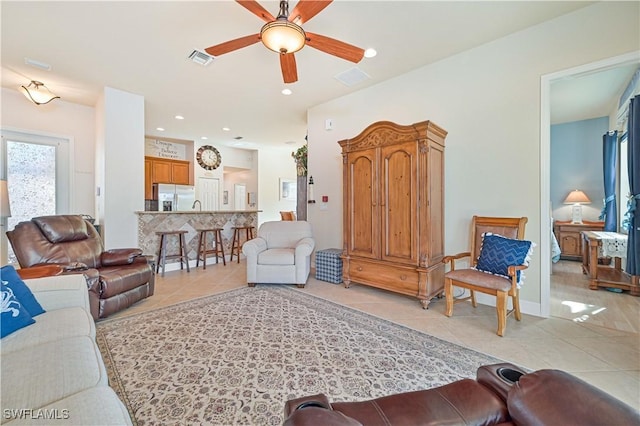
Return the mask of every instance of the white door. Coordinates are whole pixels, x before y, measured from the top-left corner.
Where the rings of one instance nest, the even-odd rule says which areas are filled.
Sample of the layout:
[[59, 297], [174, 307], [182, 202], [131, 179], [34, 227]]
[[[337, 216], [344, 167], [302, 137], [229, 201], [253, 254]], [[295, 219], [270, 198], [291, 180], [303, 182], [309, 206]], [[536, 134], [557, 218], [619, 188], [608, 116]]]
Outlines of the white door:
[[234, 202], [235, 210], [246, 210], [246, 201], [245, 203], [246, 195], [246, 184], [234, 184]]
[[215, 178], [200, 177], [198, 180], [198, 185], [199, 193], [198, 198], [201, 202], [202, 206], [202, 210], [207, 211], [215, 211], [219, 210], [219, 179]]

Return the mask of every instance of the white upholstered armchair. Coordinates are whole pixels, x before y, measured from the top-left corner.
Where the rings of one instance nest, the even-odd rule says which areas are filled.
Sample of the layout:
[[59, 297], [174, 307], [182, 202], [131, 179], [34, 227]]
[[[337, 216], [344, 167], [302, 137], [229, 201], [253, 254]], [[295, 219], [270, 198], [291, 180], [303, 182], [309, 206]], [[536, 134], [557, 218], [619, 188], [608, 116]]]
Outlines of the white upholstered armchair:
[[311, 254], [315, 246], [311, 224], [305, 221], [274, 221], [263, 223], [258, 230], [258, 236], [243, 245], [243, 252], [246, 257], [247, 265], [247, 283], [252, 288], [257, 283], [297, 284], [302, 289], [305, 285], [310, 272]]

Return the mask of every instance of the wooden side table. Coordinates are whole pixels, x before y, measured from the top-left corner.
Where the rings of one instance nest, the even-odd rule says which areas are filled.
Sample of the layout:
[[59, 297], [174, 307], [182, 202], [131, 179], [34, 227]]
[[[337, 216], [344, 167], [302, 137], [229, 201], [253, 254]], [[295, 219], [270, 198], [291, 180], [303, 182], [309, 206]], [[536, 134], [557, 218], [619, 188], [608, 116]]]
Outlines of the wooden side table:
[[586, 231], [602, 231], [604, 228], [604, 222], [598, 221], [585, 221], [581, 224], [574, 224], [569, 221], [555, 221], [554, 226], [554, 233], [559, 244], [561, 252], [560, 259], [567, 260], [582, 261], [581, 238], [581, 232]]
[[21, 279], [30, 279], [46, 277], [60, 275], [63, 271], [62, 266], [55, 264], [48, 264], [50, 265], [45, 265], [23, 268], [18, 269], [16, 270]]
[[[640, 276], [636, 276], [630, 275], [621, 269], [621, 255], [620, 250], [610, 250], [606, 248], [606, 244], [623, 245], [626, 247], [626, 235], [617, 233], [605, 232], [582, 231], [582, 249], [583, 273], [587, 275], [591, 280], [589, 288], [596, 291], [599, 287], [612, 288], [616, 288], [629, 291], [632, 296], [640, 296]], [[602, 255], [614, 258], [614, 266], [598, 265], [598, 255]]]

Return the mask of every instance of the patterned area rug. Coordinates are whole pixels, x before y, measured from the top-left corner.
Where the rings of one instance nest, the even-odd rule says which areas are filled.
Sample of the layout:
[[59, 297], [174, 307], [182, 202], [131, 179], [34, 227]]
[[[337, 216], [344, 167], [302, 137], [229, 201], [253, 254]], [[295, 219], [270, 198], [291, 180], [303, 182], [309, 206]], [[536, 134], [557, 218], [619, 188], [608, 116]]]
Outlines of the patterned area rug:
[[326, 393], [332, 401], [362, 400], [395, 393], [434, 387], [466, 377], [473, 378], [479, 365], [501, 362], [496, 359], [428, 335], [284, 286], [262, 286], [243, 288], [120, 319], [108, 320], [97, 324], [97, 340], [108, 370], [110, 383], [127, 406], [136, 425], [174, 425], [197, 424], [234, 425], [282, 425], [285, 400], [317, 393]]

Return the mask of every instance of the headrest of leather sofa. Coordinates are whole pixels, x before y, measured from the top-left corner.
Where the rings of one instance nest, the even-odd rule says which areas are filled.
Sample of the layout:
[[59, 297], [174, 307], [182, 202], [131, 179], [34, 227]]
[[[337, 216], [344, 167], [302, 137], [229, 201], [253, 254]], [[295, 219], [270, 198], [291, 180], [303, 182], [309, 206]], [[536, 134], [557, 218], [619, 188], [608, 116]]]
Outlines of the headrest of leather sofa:
[[80, 215], [58, 215], [54, 216], [42, 216], [31, 219], [39, 228], [48, 240], [52, 243], [86, 240], [89, 237], [85, 220]]

